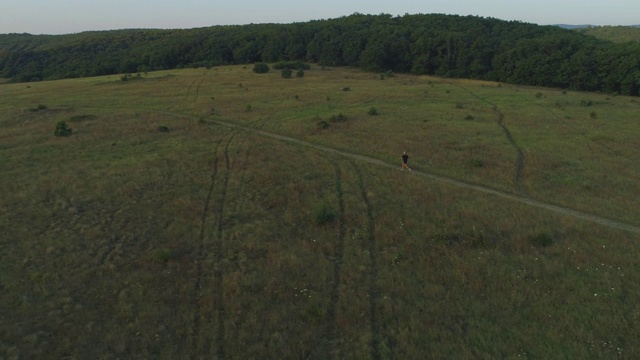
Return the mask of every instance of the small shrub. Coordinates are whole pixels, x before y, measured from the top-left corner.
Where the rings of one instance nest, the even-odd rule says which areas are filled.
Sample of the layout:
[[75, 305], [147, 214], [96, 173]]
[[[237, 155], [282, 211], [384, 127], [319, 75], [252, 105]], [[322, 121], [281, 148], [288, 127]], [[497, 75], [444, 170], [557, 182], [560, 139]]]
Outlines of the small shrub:
[[394, 77], [395, 75], [393, 71], [391, 70], [389, 70], [384, 74], [388, 77]]
[[330, 121], [335, 122], [342, 122], [347, 121], [347, 117], [341, 113], [337, 115], [332, 115], [330, 119]]
[[470, 160], [469, 159], [469, 164], [471, 167], [480, 168], [484, 167], [484, 161], [480, 159], [475, 158]]
[[245, 111], [247, 112], [251, 112], [252, 110], [252, 105], [247, 105]]
[[379, 115], [379, 114], [378, 110], [374, 107], [371, 107], [368, 112], [368, 115], [375, 116]]
[[331, 222], [335, 219], [336, 215], [335, 211], [328, 203], [323, 203], [317, 207], [315, 213], [315, 219], [317, 225], [321, 225], [326, 224]]
[[153, 260], [158, 263], [166, 263], [170, 261], [174, 258], [174, 255], [172, 251], [168, 249], [159, 249], [155, 251], [154, 251], [152, 255]]
[[590, 118], [593, 119], [597, 119], [597, 113], [595, 112], [591, 112], [590, 114]]
[[327, 121], [323, 120], [317, 123], [318, 128], [322, 129], [326, 129], [330, 127], [330, 125]]
[[282, 78], [286, 78], [287, 79], [292, 77], [292, 70], [288, 68], [286, 68], [281, 70], [281, 74]]
[[533, 245], [537, 247], [548, 247], [552, 245], [554, 241], [552, 236], [547, 233], [540, 233], [536, 235], [531, 237], [530, 240]]
[[341, 90], [346, 92], [348, 91], [351, 91], [350, 87], [345, 87]]
[[458, 109], [464, 109], [464, 105], [461, 103], [456, 103], [455, 108]]
[[541, 92], [537, 92], [539, 93], [536, 93], [535, 97], [539, 99], [540, 99], [544, 96], [543, 95]]
[[36, 107], [28, 109], [32, 112], [44, 111], [45, 110], [48, 108], [46, 105], [42, 104], [38, 104]]
[[260, 62], [256, 63], [254, 65], [253, 71], [256, 73], [260, 74], [269, 72], [270, 68], [269, 67], [266, 63]]
[[77, 115], [73, 116], [68, 120], [72, 121], [77, 122], [88, 120], [93, 120], [97, 118], [97, 116], [95, 115], [91, 115], [85, 114], [87, 115]]
[[475, 119], [474, 116], [473, 116], [469, 114], [465, 117], [465, 121], [466, 120], [470, 121]]
[[59, 121], [56, 125], [54, 132], [54, 135], [59, 137], [64, 136], [70, 136], [72, 133], [72, 129], [67, 125], [65, 121]]
[[299, 78], [300, 78], [304, 77], [305, 74], [303, 69], [299, 69], [296, 74], [296, 77]]
[[322, 321], [325, 317], [326, 312], [324, 308], [320, 305], [316, 304], [311, 304], [306, 310], [306, 315], [311, 322], [321, 323]]
[[593, 105], [593, 101], [589, 100], [581, 100], [580, 105], [585, 107], [589, 107]]
[[159, 132], [166, 133], [167, 133], [171, 130], [166, 126], [159, 126], [158, 125], [157, 129]]

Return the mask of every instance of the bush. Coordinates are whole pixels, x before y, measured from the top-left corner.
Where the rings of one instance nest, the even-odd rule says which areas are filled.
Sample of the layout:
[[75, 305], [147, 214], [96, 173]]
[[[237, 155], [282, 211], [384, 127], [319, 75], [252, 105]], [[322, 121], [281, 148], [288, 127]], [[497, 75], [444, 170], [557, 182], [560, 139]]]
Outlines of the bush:
[[168, 249], [159, 249], [155, 251], [154, 251], [152, 255], [152, 257], [155, 262], [164, 264], [174, 259], [174, 255], [172, 251]]
[[47, 109], [47, 106], [43, 104], [38, 104], [37, 107], [29, 109], [30, 111], [34, 112], [43, 111]]
[[326, 129], [330, 127], [330, 124], [326, 121], [322, 120], [317, 123], [318, 127], [318, 128], [322, 129]]
[[253, 71], [260, 74], [269, 72], [270, 68], [269, 67], [266, 63], [260, 62], [256, 63], [254, 65]]
[[55, 136], [70, 136], [72, 133], [72, 129], [67, 125], [65, 121], [61, 121], [56, 124], [56, 125], [54, 133]]
[[304, 71], [303, 69], [299, 69], [296, 74], [296, 77], [300, 78], [304, 77]]
[[375, 116], [379, 115], [379, 114], [378, 110], [374, 107], [371, 107], [368, 112], [368, 115]]
[[159, 126], [158, 125], [157, 129], [159, 132], [166, 133], [167, 133], [171, 130], [166, 126]]
[[292, 77], [292, 70], [288, 68], [284, 68], [286, 69], [282, 69], [281, 74], [282, 78], [286, 78], [287, 79]]
[[533, 245], [537, 247], [548, 247], [552, 245], [554, 241], [552, 236], [546, 233], [540, 233], [536, 235], [531, 237], [530, 239]]
[[69, 120], [73, 122], [78, 122], [88, 120], [93, 120], [97, 118], [97, 116], [95, 115], [91, 115], [85, 114], [87, 115], [78, 115], [72, 116]]
[[334, 210], [329, 204], [323, 203], [317, 207], [315, 212], [316, 222], [317, 225], [321, 225], [332, 222], [336, 218], [336, 214]]
[[470, 160], [469, 159], [469, 164], [471, 167], [480, 168], [484, 167], [484, 161], [480, 159], [474, 158]]
[[340, 122], [347, 121], [347, 117], [341, 113], [337, 115], [332, 115], [330, 119], [330, 121], [335, 122]]

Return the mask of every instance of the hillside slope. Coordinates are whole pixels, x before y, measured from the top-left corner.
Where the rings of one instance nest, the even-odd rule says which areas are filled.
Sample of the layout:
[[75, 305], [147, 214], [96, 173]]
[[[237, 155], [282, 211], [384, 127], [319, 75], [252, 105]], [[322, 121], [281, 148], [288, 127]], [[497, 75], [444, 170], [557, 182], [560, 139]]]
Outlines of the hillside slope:
[[284, 60], [303, 60], [327, 66], [352, 66], [375, 72], [398, 72], [496, 81], [517, 84], [558, 87], [577, 90], [605, 92], [636, 96], [640, 94], [640, 44], [616, 44], [555, 26], [545, 26], [480, 17], [431, 14], [402, 16], [353, 14], [342, 18], [283, 25], [269, 24], [237, 26], [222, 26], [185, 30], [130, 30], [86, 33], [55, 36], [36, 36], [25, 34], [0, 35], [0, 77], [20, 82], [104, 75], [190, 67], [210, 67], [231, 64], [246, 64]]
[[[637, 124], [638, 98], [406, 74], [383, 76], [355, 69], [313, 66], [301, 77], [285, 79], [276, 70], [261, 75], [244, 66], [223, 66], [210, 69], [169, 70], [125, 78], [112, 76], [0, 85], [0, 358], [157, 359], [382, 359], [463, 358], [632, 358], [640, 352], [638, 310], [640, 297], [638, 193], [640, 130]], [[69, 137], [54, 137], [54, 128], [62, 120], [73, 130]], [[399, 156], [408, 150], [412, 172], [402, 171]]]

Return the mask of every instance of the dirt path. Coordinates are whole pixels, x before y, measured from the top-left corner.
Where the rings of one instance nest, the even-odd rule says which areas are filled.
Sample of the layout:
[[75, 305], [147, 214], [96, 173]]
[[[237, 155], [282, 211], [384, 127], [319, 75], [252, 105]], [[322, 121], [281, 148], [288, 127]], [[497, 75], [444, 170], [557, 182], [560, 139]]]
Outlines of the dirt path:
[[[425, 177], [431, 180], [496, 196], [502, 198], [547, 210], [559, 214], [598, 224], [612, 228], [640, 234], [640, 226], [630, 224], [579, 211], [533, 199], [520, 195], [513, 194], [493, 189], [485, 186], [468, 183], [444, 176], [432, 174], [424, 171], [415, 170], [410, 173], [419, 176]], [[376, 165], [390, 168], [397, 169], [396, 165], [377, 159], [362, 155], [355, 154], [320, 145], [314, 144], [294, 138], [265, 131], [226, 122], [216, 120], [209, 122], [222, 126], [249, 131], [264, 136], [312, 148], [326, 152], [335, 154]]]

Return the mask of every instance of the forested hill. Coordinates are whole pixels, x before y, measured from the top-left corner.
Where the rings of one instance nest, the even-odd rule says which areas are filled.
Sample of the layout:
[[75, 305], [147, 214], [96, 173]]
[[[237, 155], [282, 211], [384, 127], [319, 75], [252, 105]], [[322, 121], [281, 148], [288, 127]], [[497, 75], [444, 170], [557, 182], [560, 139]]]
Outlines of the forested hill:
[[342, 18], [287, 24], [257, 24], [238, 26], [220, 26], [183, 30], [126, 30], [59, 35], [0, 34], [0, 77], [19, 82], [124, 73], [132, 73], [163, 69], [291, 60], [303, 60], [329, 66], [354, 66], [373, 71], [407, 72], [448, 77], [483, 79], [510, 83], [546, 86], [632, 95], [640, 95], [640, 43], [617, 44], [578, 32], [557, 27], [479, 17], [434, 14], [401, 16], [353, 14]]

